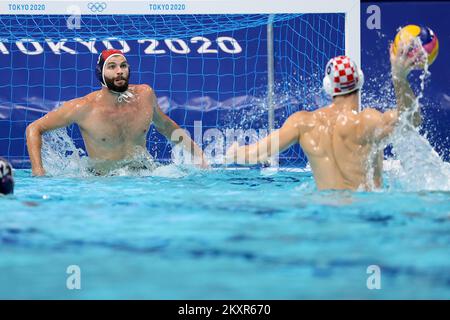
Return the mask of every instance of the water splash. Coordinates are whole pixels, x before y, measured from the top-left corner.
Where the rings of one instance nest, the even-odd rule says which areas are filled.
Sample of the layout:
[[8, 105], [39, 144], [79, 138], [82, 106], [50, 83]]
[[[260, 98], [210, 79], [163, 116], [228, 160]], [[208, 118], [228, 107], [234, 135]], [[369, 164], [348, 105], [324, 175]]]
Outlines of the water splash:
[[[411, 124], [411, 120], [416, 112], [421, 108], [427, 108], [419, 105], [425, 88], [425, 82], [430, 76], [428, 61], [425, 58], [425, 63], [420, 76], [420, 89], [418, 94], [409, 110], [400, 116], [399, 123], [390, 137], [388, 141], [392, 146], [393, 159], [397, 160], [397, 165], [391, 166], [391, 170], [387, 172], [386, 176], [388, 183], [389, 189], [400, 189], [406, 191], [420, 191], [425, 190], [429, 191], [433, 190], [450, 191], [450, 164], [442, 160], [438, 153], [434, 150], [425, 136], [420, 135], [417, 128], [414, 128]], [[426, 58], [426, 53], [421, 44], [418, 38], [419, 43], [414, 46], [420, 48]]]
[[70, 177], [83, 178], [101, 175], [106, 176], [136, 176], [140, 177], [151, 176], [174, 178], [178, 178], [186, 176], [193, 170], [186, 163], [185, 159], [176, 159], [176, 164], [164, 165], [156, 162], [146, 149], [141, 147], [136, 148], [129, 158], [119, 161], [112, 162], [95, 160], [89, 158], [83, 149], [77, 148], [67, 132], [66, 128], [62, 128], [48, 132], [43, 135], [42, 154], [43, 165], [46, 172], [47, 176]]
[[42, 144], [42, 159], [44, 168], [48, 176], [69, 176], [84, 177], [89, 176], [86, 153], [81, 149], [76, 147], [71, 138], [69, 137], [65, 128], [61, 128], [46, 133], [43, 135]]
[[427, 139], [419, 134], [416, 130], [407, 129], [399, 127], [394, 133], [391, 138], [394, 156], [393, 159], [398, 161], [390, 165], [390, 170], [386, 172], [385, 177], [387, 181], [389, 189], [398, 189], [406, 191], [438, 190], [443, 191], [450, 191], [450, 164], [443, 161], [429, 143]]
[[[439, 190], [446, 191], [450, 190], [450, 164], [443, 161], [425, 137], [431, 133], [430, 125], [421, 129], [425, 133], [422, 135], [407, 121], [420, 107], [423, 111], [434, 106], [426, 105], [420, 106], [419, 102], [423, 97], [425, 85], [430, 78], [429, 66], [426, 59], [419, 77], [420, 80], [418, 94], [410, 111], [403, 114], [395, 130], [382, 145], [378, 146], [372, 150], [371, 157], [375, 159], [377, 152], [384, 149], [384, 145], [389, 145], [393, 148], [389, 151], [394, 155], [384, 160], [383, 168], [384, 190], [415, 191], [422, 191]], [[366, 79], [365, 88], [362, 92], [363, 106], [373, 107], [381, 111], [386, 111], [395, 107], [395, 94], [390, 80], [385, 77], [390, 72], [389, 68], [390, 64], [381, 61], [371, 52], [364, 53], [373, 59], [374, 65], [368, 69]], [[387, 35], [379, 33], [377, 43], [377, 51], [387, 50], [386, 41]], [[372, 177], [374, 172], [374, 160], [369, 164], [368, 177]], [[412, 47], [424, 50], [418, 38]], [[373, 181], [369, 178], [368, 181]]]

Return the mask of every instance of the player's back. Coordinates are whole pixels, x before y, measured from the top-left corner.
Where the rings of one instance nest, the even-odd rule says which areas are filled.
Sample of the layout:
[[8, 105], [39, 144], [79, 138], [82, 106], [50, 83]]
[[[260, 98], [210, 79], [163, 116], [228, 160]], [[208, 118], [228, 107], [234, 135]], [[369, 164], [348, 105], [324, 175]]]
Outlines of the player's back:
[[[361, 127], [361, 114], [354, 111], [338, 109], [332, 105], [312, 112], [304, 113], [300, 125], [301, 132], [299, 143], [307, 156], [313, 172], [316, 183], [319, 189], [351, 189], [379, 187], [380, 181], [381, 164], [379, 155], [372, 154], [373, 144], [368, 140], [362, 139], [359, 131]], [[377, 161], [369, 161], [373, 157]]]

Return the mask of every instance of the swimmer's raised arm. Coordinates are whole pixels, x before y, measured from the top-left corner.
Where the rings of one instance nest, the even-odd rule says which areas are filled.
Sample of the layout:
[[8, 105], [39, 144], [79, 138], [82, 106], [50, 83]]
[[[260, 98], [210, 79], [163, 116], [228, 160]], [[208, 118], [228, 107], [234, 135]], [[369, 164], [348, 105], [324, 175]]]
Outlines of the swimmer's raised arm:
[[42, 140], [42, 136], [45, 132], [67, 126], [77, 121], [80, 116], [82, 107], [84, 106], [84, 98], [78, 98], [64, 103], [62, 106], [48, 113], [39, 119], [27, 126], [26, 133], [27, 146], [32, 168], [32, 174], [35, 176], [41, 176], [46, 174], [43, 167], [41, 154]]
[[408, 81], [407, 77], [415, 65], [423, 62], [424, 57], [421, 50], [417, 50], [413, 56], [408, 56], [408, 49], [406, 44], [402, 44], [395, 55], [391, 45], [390, 54], [392, 80], [394, 87], [396, 98], [396, 109], [390, 110], [383, 113], [371, 108], [364, 109], [360, 115], [361, 119], [357, 134], [360, 140], [380, 140], [391, 134], [401, 115], [405, 115], [408, 122], [417, 128], [421, 123], [421, 117], [418, 105], [416, 106], [417, 101]]
[[245, 146], [239, 146], [236, 141], [227, 151], [225, 161], [228, 164], [235, 163], [243, 165], [252, 165], [265, 162], [273, 156], [285, 150], [292, 145], [299, 142], [300, 134], [300, 127], [303, 117], [307, 116], [305, 112], [301, 111], [290, 116], [285, 122], [281, 128], [273, 132], [261, 140], [251, 145]]
[[194, 158], [194, 163], [199, 166], [203, 168], [207, 168], [208, 164], [201, 149], [189, 136], [182, 128], [165, 114], [160, 108], [157, 102], [156, 96], [153, 90], [149, 86], [147, 90], [150, 90], [150, 97], [154, 112], [153, 117], [153, 122], [158, 132], [164, 136], [171, 142], [175, 144], [181, 143], [185, 150], [189, 151]]
[[[407, 77], [415, 65], [423, 63], [426, 58], [422, 50], [416, 50], [413, 56], [408, 56], [409, 48], [410, 44], [402, 44], [396, 54], [394, 54], [393, 46], [390, 47], [390, 55], [392, 79], [396, 96], [398, 116], [400, 117], [404, 113], [409, 117], [408, 119], [415, 128], [421, 124], [421, 116], [419, 110], [419, 106], [416, 106], [417, 101], [408, 81]], [[414, 115], [410, 112], [415, 111]]]

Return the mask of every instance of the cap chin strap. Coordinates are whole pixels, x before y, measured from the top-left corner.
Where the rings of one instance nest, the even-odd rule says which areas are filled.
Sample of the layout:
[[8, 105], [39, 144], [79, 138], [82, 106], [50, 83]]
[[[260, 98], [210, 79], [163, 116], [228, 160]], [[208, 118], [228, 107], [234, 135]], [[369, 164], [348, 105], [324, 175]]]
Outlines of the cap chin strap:
[[128, 90], [127, 90], [123, 92], [118, 92], [111, 90], [114, 93], [118, 95], [117, 100], [120, 103], [124, 101], [127, 102], [129, 102], [129, 98], [130, 100], [134, 95]]
[[102, 86], [106, 88], [111, 92], [116, 95], [117, 95], [117, 102], [122, 103], [123, 101], [128, 102], [129, 102], [129, 98], [130, 100], [134, 95], [131, 91], [127, 90], [123, 92], [118, 92], [108, 88], [107, 86], [102, 83]]

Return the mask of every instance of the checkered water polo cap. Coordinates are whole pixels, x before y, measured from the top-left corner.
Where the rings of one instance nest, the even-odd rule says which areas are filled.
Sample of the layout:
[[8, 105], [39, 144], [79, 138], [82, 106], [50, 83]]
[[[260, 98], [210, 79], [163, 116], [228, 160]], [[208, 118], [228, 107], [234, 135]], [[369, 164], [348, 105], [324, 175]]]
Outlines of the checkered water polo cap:
[[333, 97], [335, 96], [347, 94], [359, 89], [363, 86], [364, 81], [364, 77], [363, 73], [353, 61], [348, 56], [339, 56], [331, 59], [327, 64], [325, 70], [325, 76], [323, 80], [323, 87], [326, 93]]

